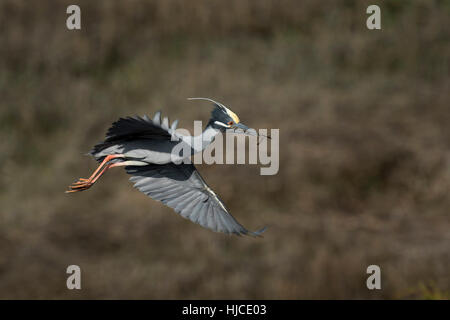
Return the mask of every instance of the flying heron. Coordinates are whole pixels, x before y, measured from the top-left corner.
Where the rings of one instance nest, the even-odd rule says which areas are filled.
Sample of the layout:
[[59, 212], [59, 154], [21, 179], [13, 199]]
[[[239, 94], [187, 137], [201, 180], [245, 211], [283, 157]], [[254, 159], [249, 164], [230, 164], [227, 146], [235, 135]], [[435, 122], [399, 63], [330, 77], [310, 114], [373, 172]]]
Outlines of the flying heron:
[[[232, 130], [251, 135], [257, 135], [256, 130], [251, 130], [245, 125], [241, 123], [239, 117], [232, 111], [219, 102], [206, 98], [189, 98], [189, 100], [206, 100], [213, 103], [214, 107], [209, 121], [202, 134], [195, 136], [187, 136], [176, 133], [178, 119], [169, 126], [169, 120], [166, 116], [161, 122], [161, 113], [157, 112], [152, 119], [138, 116], [122, 118], [112, 124], [107, 133], [104, 141], [94, 146], [90, 153], [100, 164], [88, 179], [81, 178], [70, 186], [67, 193], [79, 192], [89, 188], [109, 169], [116, 167], [125, 167], [126, 172], [133, 176], [129, 179], [139, 191], [156, 200], [160, 201], [191, 221], [211, 230], [230, 234], [258, 236], [265, 231], [265, 228], [255, 232], [251, 232], [241, 225], [229, 212], [222, 201], [206, 183], [193, 164], [182, 161], [194, 154], [202, 151], [212, 142], [218, 133], [228, 130]], [[179, 155], [173, 152], [174, 148], [180, 144], [189, 150], [188, 154]]]

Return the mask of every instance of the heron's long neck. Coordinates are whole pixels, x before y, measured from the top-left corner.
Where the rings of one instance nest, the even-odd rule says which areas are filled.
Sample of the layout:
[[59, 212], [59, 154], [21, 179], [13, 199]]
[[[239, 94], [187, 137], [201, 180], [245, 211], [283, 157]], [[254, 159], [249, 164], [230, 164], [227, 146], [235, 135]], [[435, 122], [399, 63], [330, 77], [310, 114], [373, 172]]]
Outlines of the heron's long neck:
[[206, 149], [206, 147], [214, 141], [214, 137], [220, 132], [218, 129], [214, 129], [211, 125], [209, 122], [202, 134], [195, 136], [191, 136], [187, 137], [187, 141], [186, 142], [190, 145], [193, 150], [194, 153], [200, 152]]

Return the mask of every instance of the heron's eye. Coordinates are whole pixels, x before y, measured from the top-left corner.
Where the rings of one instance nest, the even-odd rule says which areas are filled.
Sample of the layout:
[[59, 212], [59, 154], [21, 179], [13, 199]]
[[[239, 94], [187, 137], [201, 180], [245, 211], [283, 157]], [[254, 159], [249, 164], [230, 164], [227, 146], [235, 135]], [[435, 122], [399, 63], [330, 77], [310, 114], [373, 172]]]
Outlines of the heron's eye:
[[235, 123], [233, 121], [229, 121], [228, 124], [229, 125], [233, 125]]

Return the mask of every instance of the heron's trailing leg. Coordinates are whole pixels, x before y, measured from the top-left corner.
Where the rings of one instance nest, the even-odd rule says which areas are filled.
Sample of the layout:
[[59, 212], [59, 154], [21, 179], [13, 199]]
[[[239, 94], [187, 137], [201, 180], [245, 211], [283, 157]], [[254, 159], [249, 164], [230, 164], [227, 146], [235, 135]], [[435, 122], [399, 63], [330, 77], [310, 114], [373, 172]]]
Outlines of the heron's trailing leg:
[[85, 190], [91, 187], [106, 170], [112, 167], [121, 166], [123, 162], [119, 162], [114, 164], [108, 163], [110, 161], [114, 159], [120, 158], [124, 158], [124, 155], [120, 154], [116, 154], [114, 155], [110, 155], [106, 156], [100, 165], [88, 179], [81, 178], [70, 186], [69, 187], [70, 190], [66, 191], [66, 193], [81, 191]]

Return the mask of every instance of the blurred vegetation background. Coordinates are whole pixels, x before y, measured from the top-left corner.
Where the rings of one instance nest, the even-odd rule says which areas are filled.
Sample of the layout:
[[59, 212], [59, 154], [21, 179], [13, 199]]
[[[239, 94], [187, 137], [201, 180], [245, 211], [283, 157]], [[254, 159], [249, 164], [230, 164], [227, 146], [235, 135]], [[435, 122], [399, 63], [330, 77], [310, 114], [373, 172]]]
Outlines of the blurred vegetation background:
[[[449, 298], [450, 284], [450, 109], [449, 70], [450, 44], [450, 1], [375, 1], [381, 8], [382, 31], [366, 29], [366, 7], [374, 1], [257, 0], [162, 1], [50, 1], [0, 0], [0, 298], [96, 298], [204, 298], [240, 299]], [[208, 120], [210, 109], [204, 103], [188, 102], [185, 97], [210, 96], [232, 108], [246, 124], [258, 128], [280, 128], [280, 172], [274, 176], [259, 176], [259, 166], [243, 165], [199, 166], [200, 172], [226, 203], [233, 215], [251, 230], [266, 225], [270, 226], [263, 239], [233, 237], [206, 231], [134, 189], [123, 170], [113, 170], [89, 191], [72, 195], [63, 193], [76, 178], [88, 176], [97, 164], [84, 153], [102, 139], [111, 122], [122, 116], [150, 114], [160, 110], [190, 130], [194, 119]], [[369, 291], [366, 287], [366, 267], [374, 263], [382, 267], [382, 290]], [[66, 267], [74, 263], [82, 268], [82, 291], [66, 289]], [[76, 2], [81, 8], [81, 31], [66, 30], [67, 6]]]

